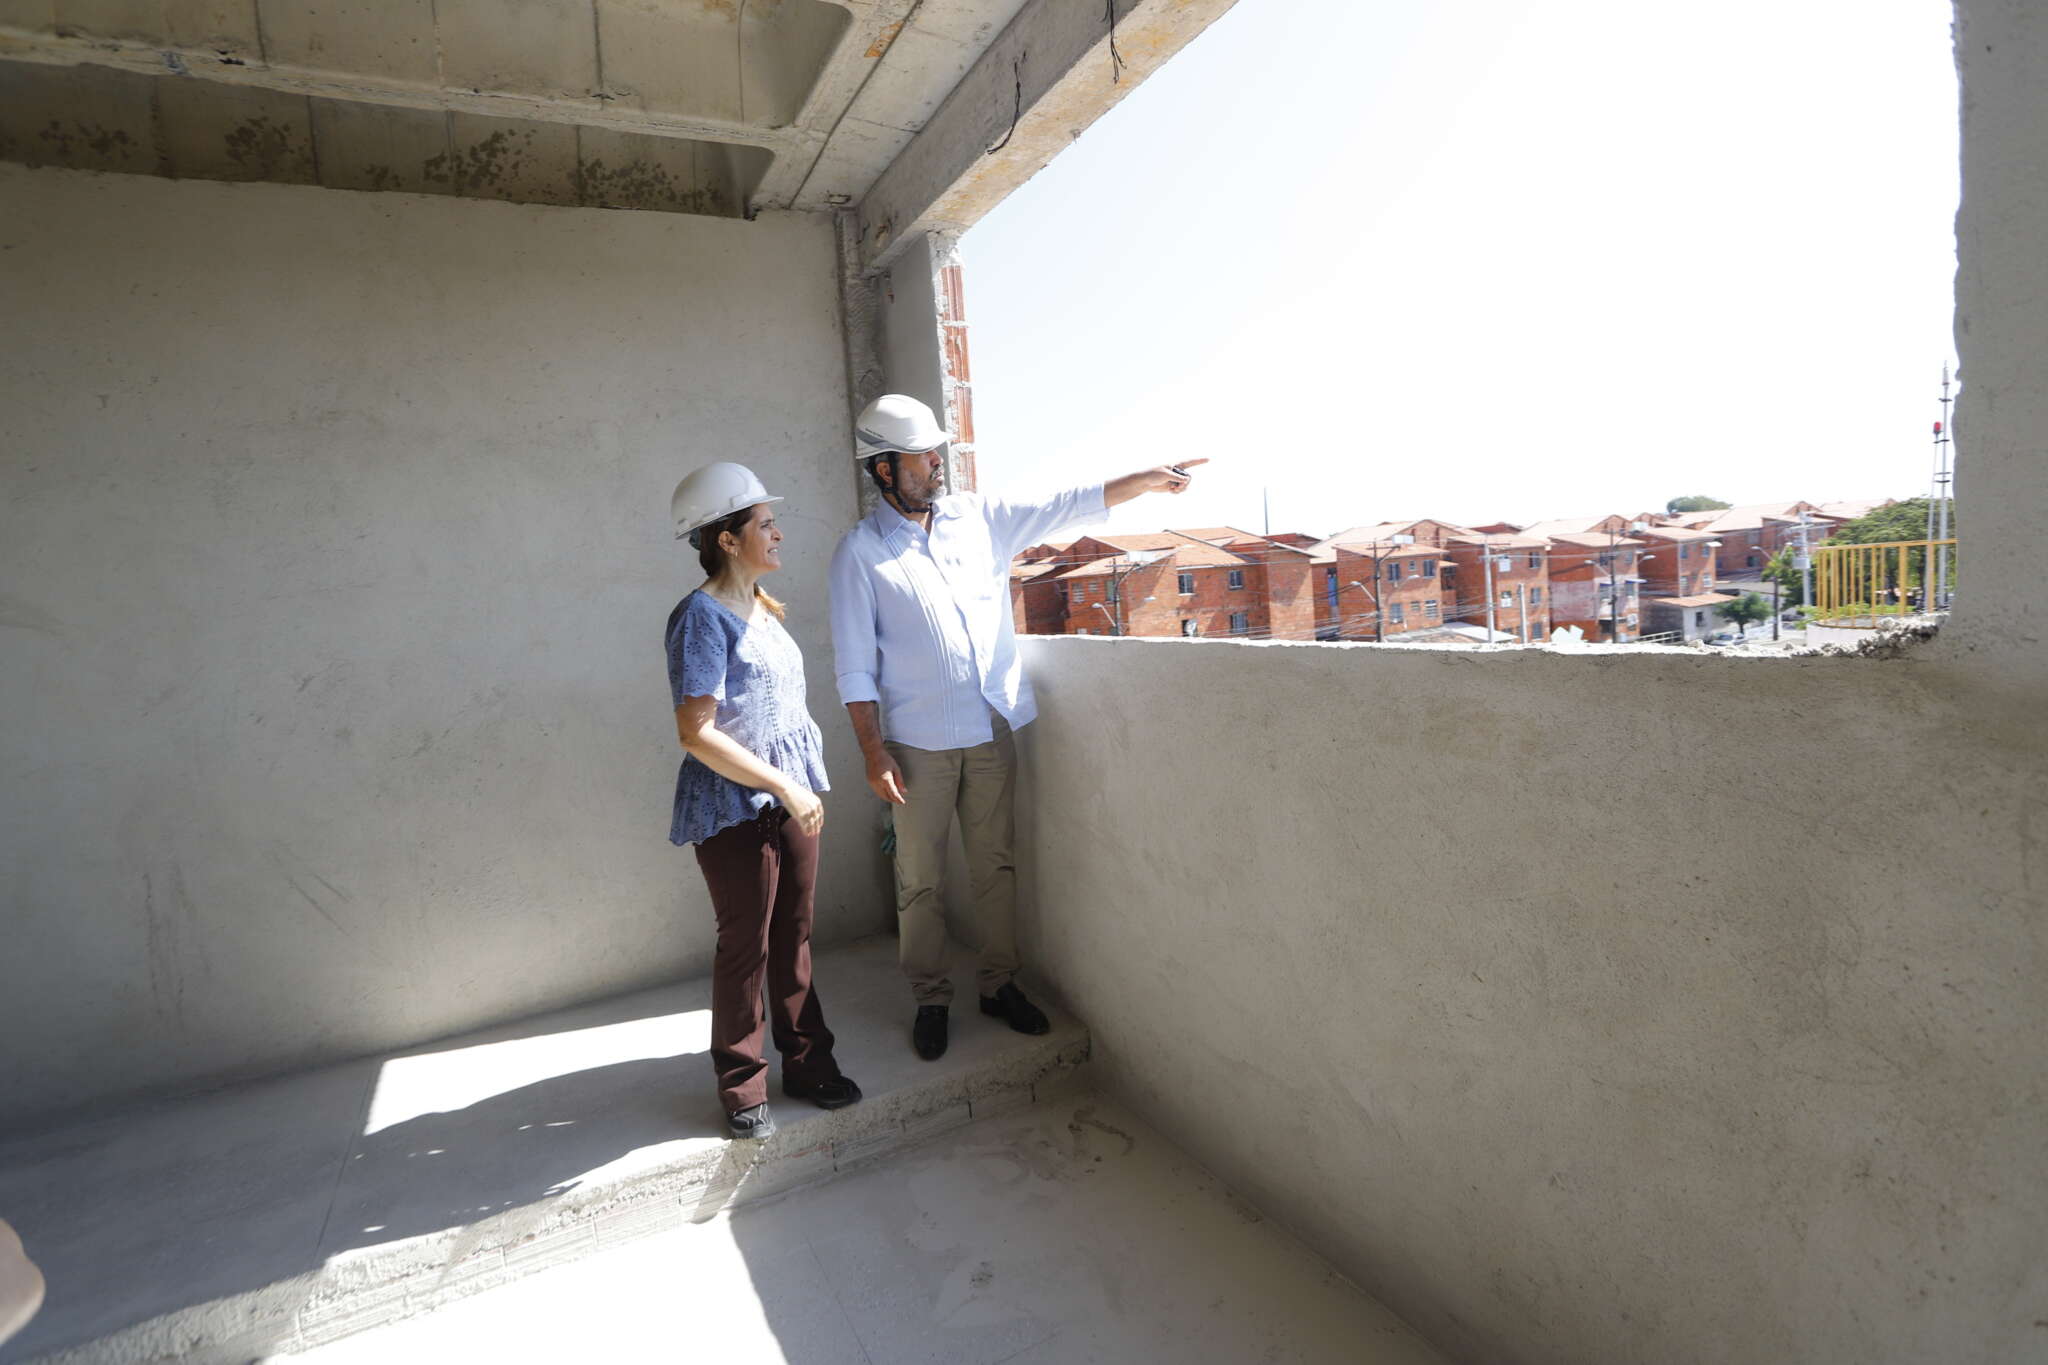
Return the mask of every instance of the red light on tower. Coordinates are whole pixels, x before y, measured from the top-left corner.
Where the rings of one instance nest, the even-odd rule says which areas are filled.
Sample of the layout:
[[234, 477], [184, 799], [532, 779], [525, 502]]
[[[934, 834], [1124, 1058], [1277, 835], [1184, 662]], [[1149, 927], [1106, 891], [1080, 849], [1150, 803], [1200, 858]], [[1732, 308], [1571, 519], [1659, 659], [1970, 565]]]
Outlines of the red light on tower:
[[1933, 426], [1933, 434], [1937, 436], [1941, 435], [1943, 430], [1943, 423], [1940, 421], [1936, 421]]

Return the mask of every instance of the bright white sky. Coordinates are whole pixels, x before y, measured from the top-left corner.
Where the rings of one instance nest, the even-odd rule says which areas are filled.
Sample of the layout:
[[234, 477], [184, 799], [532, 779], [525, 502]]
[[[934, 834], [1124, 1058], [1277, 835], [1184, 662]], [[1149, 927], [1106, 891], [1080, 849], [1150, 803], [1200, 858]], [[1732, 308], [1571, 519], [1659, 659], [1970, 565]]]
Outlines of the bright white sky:
[[1694, 492], [1735, 502], [1909, 496], [1925, 491], [1942, 363], [1950, 360], [1958, 99], [1945, 0], [1724, 0], [1714, 5], [1588, 0], [1242, 0], [964, 239], [982, 483], [1042, 486], [1203, 454], [1216, 461], [1177, 503], [1142, 498], [1112, 518], [1119, 529], [1228, 523], [1259, 529], [1262, 485], [1271, 487], [1273, 529], [1328, 533], [1354, 524], [1429, 516], [1467, 523], [1639, 511]]

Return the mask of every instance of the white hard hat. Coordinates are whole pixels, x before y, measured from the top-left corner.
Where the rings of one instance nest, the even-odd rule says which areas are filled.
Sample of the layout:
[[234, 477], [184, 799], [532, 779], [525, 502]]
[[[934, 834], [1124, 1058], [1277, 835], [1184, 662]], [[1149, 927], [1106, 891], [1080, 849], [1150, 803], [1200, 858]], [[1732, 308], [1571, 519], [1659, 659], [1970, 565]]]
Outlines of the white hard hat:
[[672, 511], [677, 539], [684, 539], [692, 532], [741, 510], [758, 504], [780, 502], [782, 498], [769, 495], [758, 477], [744, 465], [728, 462], [714, 462], [691, 472], [679, 482], [672, 497]]
[[900, 394], [884, 394], [865, 407], [855, 422], [856, 459], [863, 461], [877, 455], [891, 452], [918, 453], [930, 451], [947, 442], [950, 438], [929, 407], [915, 398]]

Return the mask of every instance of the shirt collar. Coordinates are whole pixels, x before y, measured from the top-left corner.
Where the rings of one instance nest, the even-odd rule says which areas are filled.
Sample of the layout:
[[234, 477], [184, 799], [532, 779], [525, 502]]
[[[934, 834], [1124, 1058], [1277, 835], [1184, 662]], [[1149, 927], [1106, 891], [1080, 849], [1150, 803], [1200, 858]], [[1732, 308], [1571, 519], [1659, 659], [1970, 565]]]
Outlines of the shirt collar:
[[[885, 500], [879, 498], [869, 518], [878, 534], [886, 540], [922, 532], [923, 528], [899, 512]], [[955, 497], [948, 493], [934, 502], [934, 525], [940, 519], [958, 516], [961, 510]]]

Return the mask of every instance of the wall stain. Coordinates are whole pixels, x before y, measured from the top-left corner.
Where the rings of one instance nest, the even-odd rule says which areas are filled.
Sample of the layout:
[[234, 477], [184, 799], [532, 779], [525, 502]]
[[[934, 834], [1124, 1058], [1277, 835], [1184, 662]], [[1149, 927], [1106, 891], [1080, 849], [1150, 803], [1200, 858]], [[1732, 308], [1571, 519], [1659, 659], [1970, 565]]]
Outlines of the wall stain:
[[69, 161], [75, 157], [74, 146], [86, 147], [102, 159], [115, 155], [117, 149], [124, 158], [130, 150], [139, 148], [139, 144], [123, 129], [110, 130], [98, 123], [77, 122], [67, 130], [59, 120], [53, 120], [39, 133], [39, 138], [61, 161]]
[[241, 121], [223, 137], [223, 148], [227, 159], [236, 165], [250, 169], [261, 179], [301, 179], [310, 171], [311, 154], [309, 147], [296, 141], [292, 130], [271, 120], [268, 116], [258, 115]]
[[579, 165], [576, 174], [578, 200], [589, 206], [635, 209], [652, 208], [694, 213], [718, 212], [724, 207], [723, 193], [716, 187], [695, 187], [679, 181], [667, 170], [639, 158], [615, 169], [599, 158]]
[[443, 153], [427, 158], [422, 164], [422, 177], [431, 183], [449, 184], [457, 194], [473, 194], [480, 190], [501, 186], [525, 168], [536, 136], [529, 128], [516, 134], [506, 130], [497, 131], [457, 153]]

